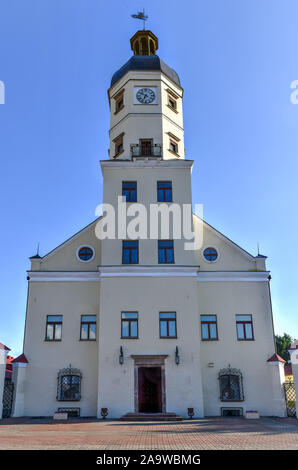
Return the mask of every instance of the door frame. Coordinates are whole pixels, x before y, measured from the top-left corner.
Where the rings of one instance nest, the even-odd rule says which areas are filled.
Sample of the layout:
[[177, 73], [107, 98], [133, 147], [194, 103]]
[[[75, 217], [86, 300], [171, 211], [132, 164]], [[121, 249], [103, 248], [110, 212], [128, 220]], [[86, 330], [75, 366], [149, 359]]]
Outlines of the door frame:
[[138, 384], [138, 371], [139, 367], [161, 367], [161, 395], [162, 409], [162, 413], [166, 413], [166, 396], [165, 373], [165, 360], [169, 355], [130, 355], [134, 360], [134, 404], [135, 412], [139, 414], [139, 407]]

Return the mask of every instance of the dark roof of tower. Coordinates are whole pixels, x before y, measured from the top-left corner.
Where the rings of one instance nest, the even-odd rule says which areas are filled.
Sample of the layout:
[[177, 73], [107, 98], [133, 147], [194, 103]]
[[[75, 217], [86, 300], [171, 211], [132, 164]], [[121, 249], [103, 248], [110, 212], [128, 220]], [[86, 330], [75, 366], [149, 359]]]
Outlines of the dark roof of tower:
[[130, 71], [160, 71], [162, 72], [175, 83], [179, 86], [181, 86], [178, 74], [156, 55], [133, 55], [120, 69], [113, 74], [111, 81], [111, 87], [118, 81], [127, 73]]

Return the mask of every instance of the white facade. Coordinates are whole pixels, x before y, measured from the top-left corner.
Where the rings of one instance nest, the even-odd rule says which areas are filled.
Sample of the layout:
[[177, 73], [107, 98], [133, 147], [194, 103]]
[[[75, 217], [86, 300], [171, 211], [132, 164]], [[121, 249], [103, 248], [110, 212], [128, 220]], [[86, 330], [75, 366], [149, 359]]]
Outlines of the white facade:
[[[23, 394], [14, 416], [50, 416], [59, 408], [80, 408], [80, 416], [100, 416], [101, 408], [108, 408], [108, 418], [118, 418], [130, 412], [172, 412], [187, 418], [187, 408], [193, 408], [197, 417], [221, 415], [223, 408], [245, 411], [256, 410], [262, 415], [285, 416], [282, 386], [282, 369], [279, 362], [266, 362], [275, 352], [269, 282], [264, 257], [251, 255], [194, 215], [193, 225], [197, 234], [203, 230], [203, 245], [197, 250], [185, 250], [185, 238], [174, 239], [174, 263], [160, 263], [157, 239], [140, 239], [138, 249], [138, 263], [124, 264], [122, 239], [97, 239], [97, 220], [44, 257], [33, 257], [31, 269], [28, 274], [29, 284], [24, 350], [28, 363], [22, 370], [21, 390], [15, 392]], [[176, 74], [163, 63], [157, 68], [156, 56], [146, 54], [135, 58], [116, 78], [108, 92], [111, 110], [110, 133], [110, 159], [101, 162], [103, 177], [103, 202], [116, 207], [124, 182], [136, 183], [138, 200], [149, 212], [150, 204], [170, 204], [157, 201], [157, 182], [170, 182], [172, 186], [172, 201], [180, 206], [192, 203], [191, 184], [192, 160], [185, 160], [182, 106], [183, 92]], [[80, 396], [68, 401], [60, 390], [63, 371], [71, 365], [80, 378]], [[138, 333], [136, 338], [123, 337], [121, 315], [125, 312], [138, 312]], [[239, 337], [235, 315], [250, 316], [254, 334], [245, 340]], [[81, 324], [82, 316], [96, 316], [96, 339], [82, 339]], [[160, 313], [176, 313], [176, 327], [167, 338], [161, 336]], [[217, 317], [217, 337], [203, 338], [201, 316]], [[46, 322], [58, 316], [62, 321], [62, 337], [46, 339], [51, 329]], [[149, 32], [140, 31], [132, 39], [133, 51], [137, 47], [134, 42], [149, 38], [156, 50], [157, 38]], [[218, 257], [212, 262], [203, 256], [205, 248], [215, 249]], [[85, 247], [92, 249], [90, 260], [82, 261], [78, 253]], [[223, 396], [220, 375], [231, 374]]]

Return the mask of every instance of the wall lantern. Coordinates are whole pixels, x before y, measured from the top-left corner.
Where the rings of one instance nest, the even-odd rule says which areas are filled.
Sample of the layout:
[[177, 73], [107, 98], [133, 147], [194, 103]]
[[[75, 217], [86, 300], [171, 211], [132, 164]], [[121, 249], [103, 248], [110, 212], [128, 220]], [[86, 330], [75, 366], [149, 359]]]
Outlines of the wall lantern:
[[120, 351], [119, 360], [120, 365], [123, 365], [124, 361], [123, 349], [121, 345], [120, 347]]
[[175, 355], [175, 362], [177, 366], [180, 362], [180, 358], [178, 350], [178, 346], [176, 346]]

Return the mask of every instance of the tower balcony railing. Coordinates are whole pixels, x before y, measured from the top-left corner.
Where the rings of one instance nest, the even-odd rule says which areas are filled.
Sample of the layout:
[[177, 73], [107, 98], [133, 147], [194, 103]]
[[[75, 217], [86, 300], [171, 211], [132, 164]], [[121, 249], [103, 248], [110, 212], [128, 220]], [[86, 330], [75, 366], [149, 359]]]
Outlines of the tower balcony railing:
[[132, 159], [135, 158], [141, 158], [145, 159], [150, 158], [162, 158], [162, 145], [160, 144], [149, 144], [151, 145], [145, 144], [147, 145], [139, 144], [131, 144], [130, 148], [131, 150], [131, 155]]

